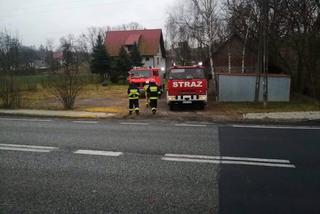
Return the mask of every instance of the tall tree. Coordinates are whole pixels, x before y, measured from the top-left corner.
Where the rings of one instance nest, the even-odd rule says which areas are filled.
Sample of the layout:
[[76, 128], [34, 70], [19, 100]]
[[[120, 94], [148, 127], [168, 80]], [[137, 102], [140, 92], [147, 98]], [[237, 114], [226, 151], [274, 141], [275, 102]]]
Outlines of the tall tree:
[[131, 56], [130, 54], [131, 58], [132, 66], [136, 66], [138, 67], [143, 65], [142, 60], [142, 58], [137, 44], [134, 44], [133, 49], [132, 47]]
[[[304, 93], [314, 96], [320, 97], [320, 71], [320, 59], [319, 55], [320, 33], [320, 4], [318, 0], [284, 0], [272, 1], [270, 0], [266, 2], [268, 10], [268, 18], [267, 35], [270, 62], [280, 68], [287, 73], [291, 75], [293, 92]], [[230, 25], [243, 39], [250, 22], [250, 29], [248, 35], [248, 42], [256, 44], [263, 40], [260, 38], [262, 15], [261, 6], [264, 1], [260, 0], [228, 0], [226, 6], [228, 11]]]
[[0, 99], [4, 108], [10, 108], [19, 107], [21, 98], [20, 90], [20, 86], [15, 77], [15, 75], [19, 68], [21, 57], [21, 44], [18, 38], [5, 30], [0, 32]]
[[140, 24], [136, 22], [131, 22], [127, 24], [124, 24], [112, 27], [112, 30], [125, 30], [123, 31], [132, 30], [140, 30], [145, 28]]
[[179, 65], [191, 65], [191, 49], [188, 43], [188, 41], [185, 41], [178, 43], [178, 47], [176, 52], [178, 53], [178, 57], [177, 57]]
[[110, 58], [105, 47], [104, 42], [101, 35], [99, 34], [97, 37], [95, 45], [94, 44], [92, 55], [91, 53], [90, 68], [92, 73], [100, 74], [101, 80], [101, 82], [104, 82], [108, 77], [110, 73], [109, 74], [110, 64]]
[[70, 40], [61, 39], [61, 47], [63, 51], [63, 72], [51, 73], [47, 82], [47, 85], [51, 94], [53, 94], [63, 105], [64, 109], [73, 109], [75, 104], [76, 99], [79, 95], [84, 85], [85, 80], [81, 77], [79, 68], [80, 64], [80, 60], [79, 54], [76, 47], [72, 44]]
[[119, 54], [114, 64], [114, 69], [112, 69], [111, 76], [111, 81], [114, 82], [119, 82], [117, 81], [121, 78], [125, 78], [127, 75], [127, 73], [132, 66], [132, 62], [130, 58], [130, 56], [127, 52], [124, 47], [121, 47]]
[[[214, 48], [224, 35], [223, 27], [224, 23], [221, 18], [220, 13], [220, 8], [217, 0], [187, 0], [186, 3], [180, 4], [182, 7], [178, 10], [174, 10], [170, 13], [167, 21], [167, 25], [169, 24], [171, 29], [177, 29], [183, 33], [181, 34], [187, 35], [195, 40], [199, 45], [206, 47], [207, 51], [207, 55], [209, 59], [211, 71], [213, 76], [215, 77], [214, 73], [213, 64], [213, 54]], [[213, 78], [216, 88], [217, 92], [217, 82], [216, 78]]]
[[18, 69], [24, 72], [31, 72], [33, 69], [32, 63], [36, 60], [41, 59], [39, 55], [38, 57], [38, 51], [33, 47], [21, 46], [21, 51], [20, 66], [21, 64], [22, 68]]

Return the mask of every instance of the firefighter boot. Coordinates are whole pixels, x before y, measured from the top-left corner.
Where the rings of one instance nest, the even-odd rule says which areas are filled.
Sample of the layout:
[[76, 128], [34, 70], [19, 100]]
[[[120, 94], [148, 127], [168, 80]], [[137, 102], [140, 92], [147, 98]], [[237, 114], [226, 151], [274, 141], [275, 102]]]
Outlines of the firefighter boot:
[[156, 108], [152, 108], [152, 113], [155, 114], [156, 114], [156, 110], [157, 112]]

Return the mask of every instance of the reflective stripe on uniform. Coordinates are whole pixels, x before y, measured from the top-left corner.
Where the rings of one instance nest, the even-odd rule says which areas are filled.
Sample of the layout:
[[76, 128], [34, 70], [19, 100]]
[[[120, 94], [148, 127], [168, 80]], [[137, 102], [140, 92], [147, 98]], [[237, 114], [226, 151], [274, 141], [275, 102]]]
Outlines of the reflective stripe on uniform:
[[158, 87], [156, 86], [151, 86], [150, 89], [151, 92], [157, 92], [158, 91]]
[[131, 93], [127, 96], [132, 97], [139, 96], [139, 94], [133, 94]]
[[150, 100], [154, 100], [158, 99], [158, 97], [150, 97]]
[[138, 96], [140, 94], [133, 93], [129, 93], [128, 97], [129, 96]]
[[129, 95], [129, 99], [132, 98], [137, 99], [136, 96], [139, 96], [139, 91], [136, 89], [130, 89], [129, 92], [128, 97]]

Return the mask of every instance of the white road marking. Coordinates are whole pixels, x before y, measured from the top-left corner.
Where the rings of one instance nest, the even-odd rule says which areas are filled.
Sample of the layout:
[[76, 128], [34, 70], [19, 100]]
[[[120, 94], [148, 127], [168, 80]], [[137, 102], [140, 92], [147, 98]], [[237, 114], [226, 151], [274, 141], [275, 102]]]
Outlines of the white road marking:
[[164, 157], [161, 159], [167, 161], [186, 162], [204, 163], [219, 164], [224, 164], [243, 165], [264, 166], [267, 167], [274, 167], [291, 168], [295, 168], [295, 165], [293, 164], [283, 164], [269, 163], [257, 162], [239, 161], [218, 160], [201, 159], [185, 158], [178, 158]]
[[191, 158], [206, 159], [214, 159], [219, 160], [222, 158], [219, 156], [214, 156], [200, 155], [196, 155], [180, 154], [165, 154], [165, 157], [183, 158]]
[[38, 152], [50, 152], [59, 148], [57, 147], [39, 146], [27, 145], [8, 144], [0, 144], [0, 150], [18, 151]]
[[238, 128], [248, 128], [265, 129], [286, 129], [303, 130], [320, 130], [320, 127], [304, 126], [275, 126], [259, 125], [231, 125], [231, 127]]
[[192, 124], [183, 123], [179, 124], [175, 124], [175, 126], [180, 127], [205, 127], [208, 125], [202, 124]]
[[15, 118], [0, 118], [0, 122], [1, 120], [4, 121], [18, 121], [33, 122], [50, 122], [53, 120], [41, 119], [31, 119]]
[[92, 150], [78, 150], [73, 153], [78, 154], [92, 155], [105, 156], [110, 156], [117, 157], [121, 155], [123, 155], [123, 153], [121, 152], [106, 151]]
[[149, 125], [149, 123], [145, 123], [133, 122], [122, 122], [119, 124], [124, 125], [140, 125], [145, 126]]
[[202, 159], [186, 158], [182, 158], [166, 157], [162, 157], [161, 160], [170, 161], [185, 162], [192, 162], [207, 163], [212, 163], [219, 164], [220, 162], [220, 160], [216, 160]]
[[165, 157], [183, 158], [200, 159], [219, 160], [229, 160], [247, 161], [260, 162], [279, 163], [290, 163], [290, 161], [289, 160], [277, 159], [273, 159], [257, 158], [239, 157], [220, 156], [215, 156], [197, 155], [178, 154], [165, 154]]
[[223, 160], [222, 159], [221, 164], [225, 164], [242, 165], [248, 165], [259, 166], [274, 167], [291, 168], [296, 168], [294, 164], [288, 164], [274, 163], [270, 163], [256, 162], [240, 161], [231, 161]]
[[4, 150], [15, 151], [21, 151], [36, 152], [43, 152], [47, 153], [53, 151], [51, 150], [39, 149], [23, 148], [7, 147], [0, 147], [0, 150]]
[[99, 122], [95, 121], [71, 121], [74, 123], [87, 124], [96, 124]]
[[279, 159], [272, 159], [256, 158], [239, 157], [234, 157], [222, 156], [221, 159], [224, 160], [234, 160], [245, 161], [262, 162], [279, 163], [290, 163], [290, 161], [289, 160]]
[[12, 144], [0, 144], [0, 148], [1, 146], [4, 147], [9, 147], [24, 148], [39, 149], [54, 150], [59, 148], [57, 147], [41, 146], [32, 145], [28, 145]]

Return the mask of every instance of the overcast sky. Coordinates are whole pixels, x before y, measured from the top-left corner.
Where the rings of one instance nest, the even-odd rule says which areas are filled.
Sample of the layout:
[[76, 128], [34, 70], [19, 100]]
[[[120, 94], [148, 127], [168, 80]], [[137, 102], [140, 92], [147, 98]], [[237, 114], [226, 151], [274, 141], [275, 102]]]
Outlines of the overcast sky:
[[0, 0], [0, 30], [7, 29], [11, 32], [18, 33], [24, 45], [34, 45], [38, 46], [46, 43], [46, 39], [53, 39], [56, 46], [59, 42], [59, 38], [71, 34], [78, 35], [82, 32], [86, 32], [86, 29], [91, 26], [114, 26], [124, 24], [131, 22], [137, 22], [147, 28], [164, 28], [164, 26], [167, 15], [166, 10], [177, 0]]

